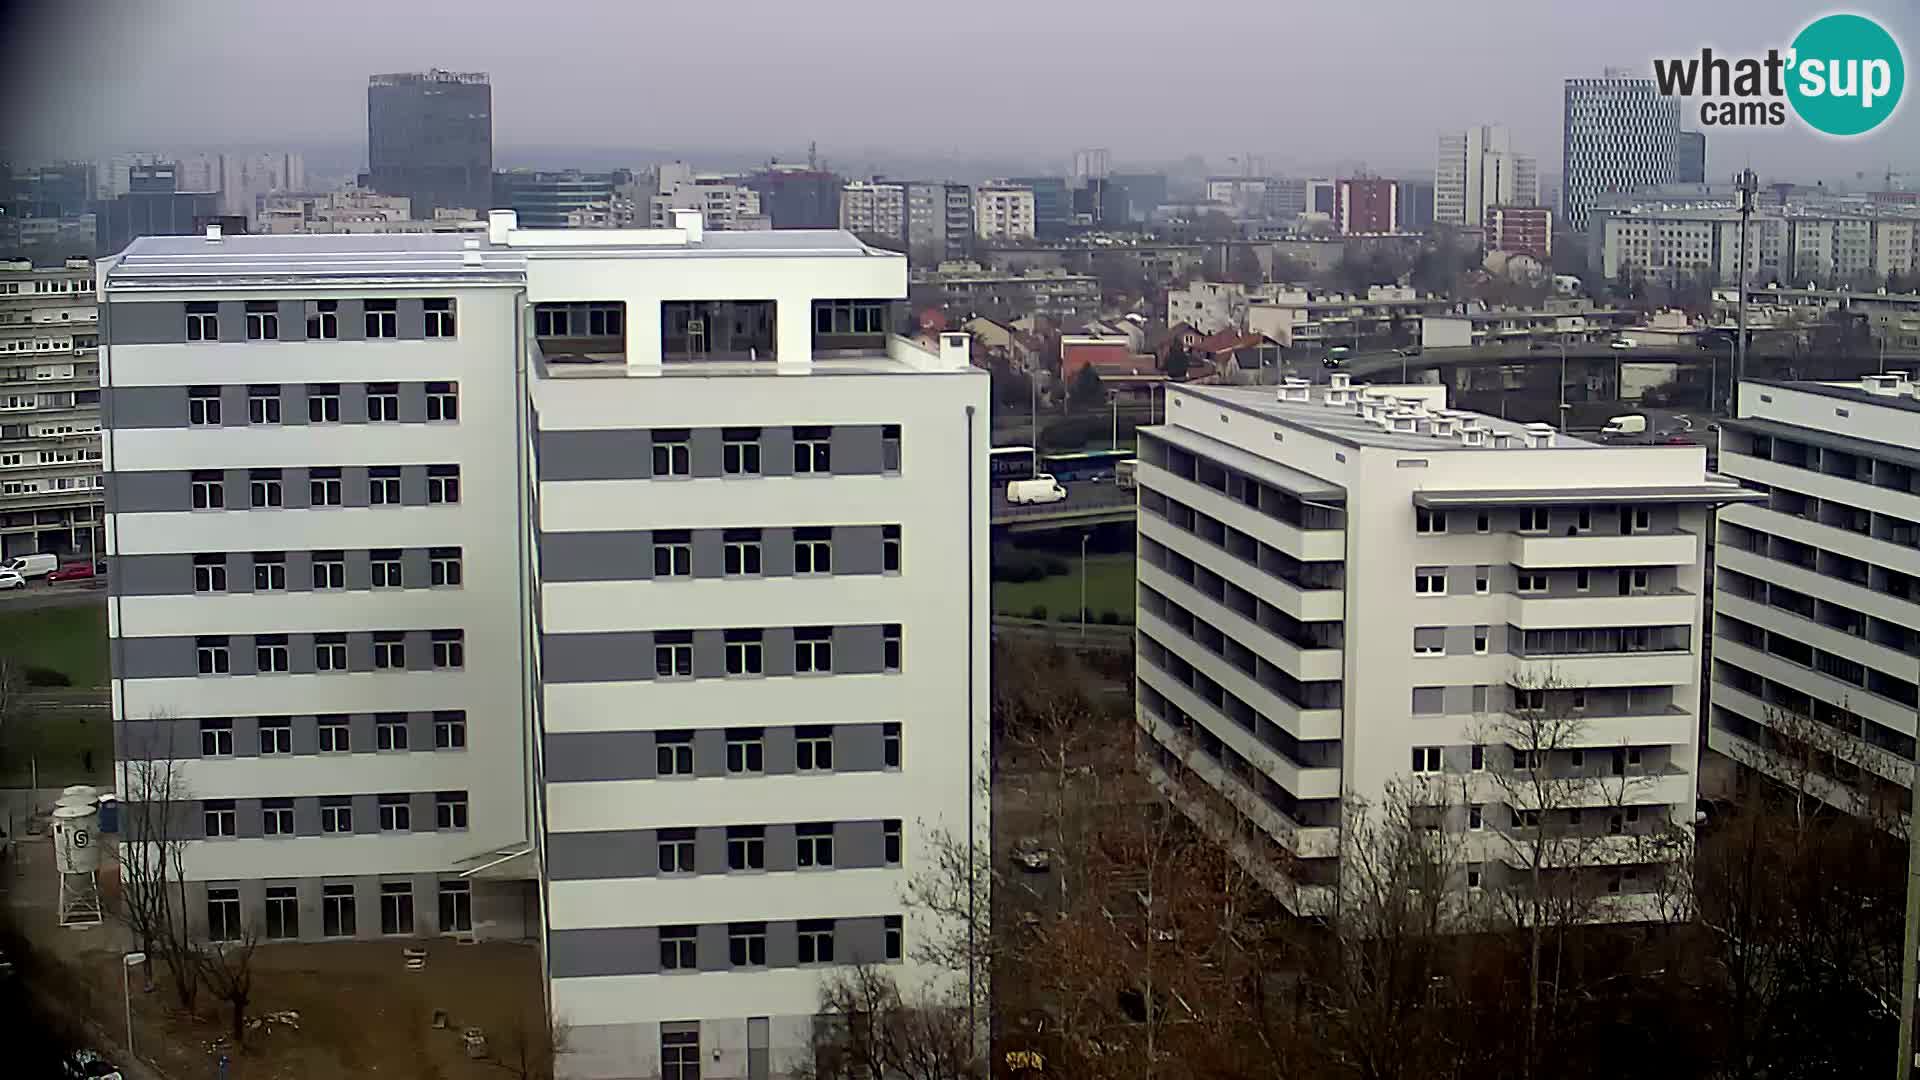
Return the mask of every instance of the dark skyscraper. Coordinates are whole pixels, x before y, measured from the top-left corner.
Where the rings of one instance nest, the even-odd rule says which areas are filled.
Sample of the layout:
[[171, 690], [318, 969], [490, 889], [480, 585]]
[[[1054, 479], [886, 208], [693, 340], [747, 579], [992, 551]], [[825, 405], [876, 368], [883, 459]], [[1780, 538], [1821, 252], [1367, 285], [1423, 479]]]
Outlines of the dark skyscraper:
[[412, 217], [427, 220], [439, 208], [466, 208], [484, 212], [492, 207], [491, 89], [487, 74], [432, 70], [425, 72], [372, 75], [368, 88], [368, 186], [377, 193], [410, 197]]
[[1675, 181], [1681, 183], [1706, 183], [1706, 136], [1704, 132], [1682, 130], [1678, 134]]

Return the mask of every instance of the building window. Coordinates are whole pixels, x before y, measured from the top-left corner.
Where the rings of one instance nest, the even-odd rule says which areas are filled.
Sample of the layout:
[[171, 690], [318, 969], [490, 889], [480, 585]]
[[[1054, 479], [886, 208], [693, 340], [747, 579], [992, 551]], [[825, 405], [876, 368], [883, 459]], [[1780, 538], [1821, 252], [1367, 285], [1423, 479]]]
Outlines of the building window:
[[338, 384], [328, 383], [324, 384], [309, 384], [307, 388], [308, 398], [308, 419], [310, 424], [331, 424], [340, 422], [340, 388]]
[[388, 935], [410, 935], [414, 933], [414, 918], [412, 886], [410, 882], [381, 882], [381, 933]]
[[816, 333], [824, 335], [885, 334], [888, 329], [888, 304], [883, 301], [824, 300], [815, 302]]
[[1439, 655], [1444, 652], [1444, 627], [1416, 627], [1413, 632], [1413, 653], [1418, 656]]
[[424, 312], [424, 335], [429, 338], [455, 338], [455, 318], [453, 300], [445, 298], [427, 299], [423, 302]]
[[350, 725], [347, 716], [336, 714], [327, 714], [316, 717], [319, 752], [325, 753], [346, 753], [351, 751]]
[[228, 638], [224, 636], [204, 636], [196, 638], [196, 650], [197, 670], [200, 675], [223, 675], [230, 673], [230, 662]]
[[397, 549], [375, 549], [370, 552], [370, 586], [377, 589], [403, 587], [403, 576], [401, 552]]
[[313, 507], [339, 506], [343, 504], [343, 486], [340, 468], [327, 467], [311, 469], [309, 473], [310, 503]]
[[356, 932], [356, 903], [353, 884], [324, 884], [322, 892], [323, 937], [353, 937]]
[[1414, 579], [1414, 590], [1417, 595], [1440, 595], [1445, 593], [1445, 572], [1440, 570], [1423, 570], [1416, 571]]
[[691, 926], [673, 926], [660, 928], [660, 965], [663, 970], [670, 971], [681, 970], [690, 971], [697, 968], [696, 928]]
[[902, 628], [901, 624], [884, 624], [883, 629], [883, 671], [890, 673], [897, 673], [902, 670], [903, 648]]
[[[1478, 804], [1468, 806], [1468, 830], [1473, 831], [1480, 831], [1484, 826], [1484, 808]], [[1476, 765], [1476, 770], [1480, 767]]]
[[377, 715], [375, 728], [376, 740], [376, 749], [380, 751], [404, 751], [409, 749], [409, 739], [406, 716], [400, 713], [383, 713]]
[[436, 792], [435, 799], [435, 828], [442, 831], [455, 830], [464, 830], [468, 828], [468, 799], [466, 791]]
[[902, 821], [898, 819], [889, 819], [883, 822], [883, 860], [887, 865], [896, 866], [902, 862], [903, 852], [903, 842]]
[[224, 718], [200, 720], [201, 751], [202, 757], [229, 757], [234, 755], [232, 720]]
[[1534, 594], [1547, 592], [1549, 587], [1549, 578], [1547, 574], [1542, 572], [1523, 572], [1518, 573], [1516, 580], [1518, 592], [1522, 594]]
[[795, 768], [799, 772], [830, 771], [833, 767], [833, 744], [832, 727], [824, 725], [799, 727], [796, 731], [795, 754]]
[[366, 389], [367, 416], [370, 423], [390, 423], [399, 421], [398, 384], [389, 382], [367, 384]]
[[763, 671], [763, 653], [762, 632], [758, 630], [730, 630], [725, 632], [725, 657], [727, 674], [735, 676], [761, 675]]
[[215, 341], [219, 340], [218, 319], [218, 304], [210, 302], [195, 302], [186, 304], [186, 341]]
[[795, 673], [828, 673], [832, 671], [832, 660], [831, 629], [823, 627], [803, 627], [795, 630]]
[[661, 777], [682, 776], [692, 776], [694, 772], [694, 760], [693, 733], [689, 731], [664, 731], [656, 734], [656, 774]]
[[651, 433], [652, 443], [652, 475], [657, 478], [666, 477], [685, 477], [690, 475], [690, 456], [689, 433], [683, 429], [656, 429]]
[[1489, 648], [1490, 626], [1475, 626], [1474, 630], [1473, 649], [1474, 653], [1480, 655], [1486, 654]]
[[903, 957], [903, 917], [897, 916], [886, 916], [884, 920], [884, 958], [889, 961], [900, 961]]
[[234, 800], [208, 800], [203, 803], [203, 823], [204, 835], [208, 838], [232, 837], [237, 834], [237, 821]]
[[452, 710], [435, 711], [434, 718], [435, 750], [453, 750], [464, 749], [467, 744], [467, 723], [464, 711]]
[[191, 505], [193, 509], [199, 510], [224, 508], [224, 485], [221, 473], [214, 471], [197, 471], [192, 473], [191, 486]]
[[724, 552], [724, 573], [729, 576], [758, 576], [761, 572], [761, 542], [759, 529], [731, 529], [723, 532]]
[[795, 529], [794, 566], [796, 574], [826, 574], [832, 571], [832, 529], [820, 527]]
[[432, 632], [432, 654], [433, 666], [437, 669], [448, 670], [464, 668], [464, 632], [460, 630], [437, 630]]
[[374, 669], [379, 670], [404, 670], [406, 666], [404, 633], [396, 631], [374, 632], [373, 641], [373, 651]]
[[1586, 569], [1578, 569], [1575, 574], [1575, 590], [1578, 592], [1587, 592], [1590, 588], [1590, 571]]
[[321, 819], [321, 831], [325, 834], [347, 835], [353, 832], [351, 801], [350, 797], [341, 796], [322, 799], [320, 807]]
[[1442, 767], [1442, 753], [1440, 747], [1413, 747], [1412, 752], [1412, 772], [1416, 774], [1430, 774], [1440, 772]]
[[338, 310], [338, 301], [334, 300], [308, 301], [306, 314], [307, 330], [307, 338], [311, 340], [333, 340], [339, 337]]
[[453, 422], [459, 419], [458, 384], [454, 382], [428, 382], [426, 386], [426, 419], [430, 422]]
[[194, 592], [199, 593], [223, 593], [227, 591], [227, 573], [225, 556], [218, 554], [202, 554], [194, 556]]
[[752, 871], [763, 870], [765, 865], [765, 829], [760, 826], [729, 826], [727, 832], [728, 868], [733, 871]]
[[827, 427], [801, 427], [795, 429], [793, 460], [795, 474], [824, 474], [831, 472], [831, 429]]
[[758, 775], [764, 772], [764, 730], [759, 728], [728, 729], [726, 734], [727, 746], [727, 771], [734, 775]]
[[264, 799], [262, 804], [263, 822], [263, 836], [293, 836], [295, 831], [292, 799]]
[[315, 635], [315, 669], [321, 672], [343, 672], [348, 670], [348, 657], [346, 635], [335, 633]]
[[369, 468], [369, 500], [372, 505], [400, 506], [402, 501], [400, 468], [395, 466], [377, 466]]
[[271, 301], [249, 301], [245, 303], [246, 335], [248, 340], [278, 340], [278, 305]]
[[901, 429], [899, 425], [883, 425], [882, 430], [882, 473], [898, 475], [901, 469]]
[[1515, 688], [1514, 693], [1514, 708], [1523, 711], [1535, 711], [1544, 710], [1546, 703], [1545, 689], [1535, 688]]
[[1519, 531], [1525, 533], [1545, 533], [1549, 527], [1549, 512], [1546, 508], [1528, 507], [1520, 510]]
[[668, 631], [655, 633], [655, 644], [656, 676], [662, 679], [691, 678], [693, 674], [693, 652], [691, 631]]
[[829, 823], [810, 823], [796, 826], [796, 838], [798, 847], [797, 864], [798, 868], [829, 868], [833, 866], [833, 825]]
[[438, 587], [455, 587], [462, 585], [462, 550], [457, 547], [429, 548], [430, 585]]
[[902, 760], [901, 751], [901, 725], [897, 722], [886, 722], [882, 726], [883, 766], [888, 769], [900, 769]]
[[749, 428], [723, 428], [723, 474], [730, 476], [756, 476], [761, 474], [761, 449], [759, 429]]
[[460, 471], [458, 465], [433, 465], [428, 467], [427, 486], [427, 500], [429, 504], [458, 504], [460, 500]]
[[1444, 534], [1447, 530], [1447, 520], [1445, 512], [1419, 508], [1416, 511], [1416, 532], [1423, 535]]
[[397, 301], [390, 299], [369, 299], [364, 302], [364, 313], [365, 335], [366, 339], [388, 339], [397, 338]]
[[220, 390], [216, 387], [197, 386], [189, 388], [188, 397], [188, 423], [193, 426], [218, 426], [222, 423]]
[[250, 472], [249, 481], [249, 506], [254, 509], [271, 508], [281, 508], [284, 504], [283, 484], [280, 469], [257, 469]]
[[1589, 507], [1582, 507], [1577, 510], [1575, 530], [1579, 533], [1586, 533], [1591, 531], [1591, 512]]
[[1640, 594], [1645, 593], [1649, 590], [1650, 576], [1649, 571], [1642, 569], [1635, 569], [1622, 572], [1627, 588], [1627, 592], [1633, 594]]
[[690, 577], [692, 573], [691, 562], [691, 534], [682, 530], [661, 530], [653, 533], [654, 576], [658, 578], [681, 577]]
[[696, 844], [693, 829], [661, 829], [656, 835], [658, 872], [663, 875], [683, 875], [696, 873]]
[[1651, 518], [1650, 511], [1645, 508], [1635, 508], [1631, 510], [1629, 522], [1629, 532], [1634, 533], [1648, 532], [1651, 528]]
[[766, 923], [731, 923], [728, 928], [730, 965], [737, 968], [762, 967], [766, 966]]
[[237, 941], [242, 937], [241, 908], [238, 889], [233, 888], [209, 888], [207, 892], [208, 938], [213, 941]]
[[1475, 593], [1482, 595], [1488, 594], [1490, 590], [1490, 567], [1479, 565], [1476, 569], [1475, 584]]
[[383, 794], [378, 797], [378, 821], [380, 832], [411, 832], [410, 807], [410, 796], [403, 794]]
[[834, 926], [832, 920], [803, 920], [798, 925], [798, 963], [803, 964], [828, 964], [834, 961]]
[[469, 882], [462, 880], [447, 880], [438, 883], [438, 928], [441, 933], [471, 933], [473, 929], [471, 888]]
[[1484, 534], [1490, 532], [1490, 514], [1486, 511], [1479, 511], [1476, 516], [1476, 532]]
[[264, 756], [291, 754], [292, 721], [290, 717], [260, 717], [257, 728], [259, 753]]
[[700, 1046], [698, 1030], [669, 1030], [663, 1025], [661, 1044], [662, 1080], [700, 1080]]

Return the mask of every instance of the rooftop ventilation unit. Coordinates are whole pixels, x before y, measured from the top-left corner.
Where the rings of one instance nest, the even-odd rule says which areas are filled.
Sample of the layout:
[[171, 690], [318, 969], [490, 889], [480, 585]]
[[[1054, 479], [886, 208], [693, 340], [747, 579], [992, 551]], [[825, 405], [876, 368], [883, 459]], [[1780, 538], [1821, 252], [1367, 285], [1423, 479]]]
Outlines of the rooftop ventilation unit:
[[1525, 424], [1525, 439], [1528, 446], [1534, 448], [1548, 448], [1553, 445], [1554, 435], [1554, 430], [1550, 425], [1539, 422]]
[[1444, 438], [1450, 438], [1454, 435], [1456, 421], [1451, 416], [1434, 416], [1431, 421], [1431, 431], [1434, 436]]
[[1333, 390], [1346, 390], [1351, 388], [1351, 374], [1343, 372], [1336, 372], [1329, 375], [1329, 387]]
[[209, 243], [221, 243], [223, 236], [222, 227], [218, 222], [207, 224], [205, 228], [205, 240]]
[[1416, 414], [1405, 411], [1397, 411], [1389, 417], [1390, 423], [1390, 430], [1397, 433], [1411, 434], [1416, 433], [1416, 422], [1419, 418]]
[[1277, 400], [1281, 402], [1289, 402], [1306, 403], [1311, 401], [1311, 386], [1303, 379], [1288, 377], [1278, 389]]
[[1476, 427], [1465, 427], [1458, 433], [1462, 445], [1470, 447], [1483, 447], [1487, 445], [1487, 429]]

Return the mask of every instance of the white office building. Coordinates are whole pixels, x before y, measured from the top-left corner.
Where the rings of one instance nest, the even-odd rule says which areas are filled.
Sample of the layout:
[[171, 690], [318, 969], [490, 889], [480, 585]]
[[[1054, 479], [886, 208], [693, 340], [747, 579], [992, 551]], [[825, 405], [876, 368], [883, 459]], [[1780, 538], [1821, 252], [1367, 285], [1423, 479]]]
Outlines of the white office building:
[[882, 963], [910, 990], [942, 975], [913, 961], [913, 942], [938, 929], [901, 900], [938, 830], [984, 836], [987, 717], [987, 386], [958, 334], [931, 349], [887, 334], [889, 304], [906, 294], [906, 261], [835, 231], [708, 233], [691, 213], [667, 230], [524, 231], [496, 210], [485, 235], [144, 238], [102, 267], [114, 710], [123, 757], [168, 746], [193, 796], [185, 814], [188, 912], [215, 939], [257, 925], [270, 939], [403, 938], [443, 934], [538, 941], [552, 1015], [570, 1029], [560, 1075], [593, 1078], [782, 1076], [809, 1051], [822, 978], [840, 964]]
[[1035, 195], [1032, 188], [1018, 185], [990, 184], [976, 187], [973, 203], [975, 232], [980, 239], [999, 242], [1031, 241], [1035, 236]]
[[[1204, 824], [1221, 829], [1221, 802], [1272, 846], [1275, 893], [1296, 912], [1325, 912], [1342, 873], [1343, 798], [1381, 803], [1391, 783], [1434, 794], [1447, 809], [1435, 824], [1462, 836], [1462, 887], [1494, 891], [1525, 877], [1523, 853], [1548, 838], [1585, 861], [1549, 865], [1548, 873], [1590, 874], [1603, 918], [1641, 918], [1654, 876], [1628, 858], [1637, 840], [1692, 821], [1700, 692], [1704, 532], [1713, 505], [1748, 494], [1707, 474], [1702, 447], [1602, 447], [1551, 430], [1445, 409], [1444, 387], [1360, 388], [1335, 374], [1329, 387], [1170, 387], [1166, 425], [1143, 430], [1140, 451], [1138, 721], [1148, 770]], [[1569, 801], [1543, 811], [1520, 800], [1509, 780], [1535, 750], [1539, 769]], [[1517, 746], [1515, 711], [1554, 715], [1553, 746]], [[1195, 799], [1203, 784], [1225, 799]]]
[[1513, 152], [1509, 132], [1504, 126], [1475, 126], [1460, 133], [1441, 134], [1434, 190], [1434, 221], [1459, 226], [1485, 225], [1488, 208], [1500, 206], [1538, 206], [1539, 195], [1536, 159]]
[[94, 271], [91, 261], [75, 258], [58, 267], [36, 267], [28, 260], [0, 261], [0, 560], [37, 552], [87, 558], [99, 551], [103, 486]]
[[1600, 78], [1571, 78], [1564, 81], [1563, 153], [1561, 213], [1575, 232], [1586, 230], [1588, 211], [1600, 197], [1674, 182], [1678, 171], [1680, 98], [1662, 96], [1651, 78], [1612, 69]]
[[1721, 467], [1764, 500], [1722, 510], [1717, 531], [1710, 739], [1711, 749], [1791, 783], [1807, 782], [1815, 794], [1851, 812], [1904, 815], [1913, 760], [1920, 653], [1920, 391], [1904, 371], [1843, 383], [1746, 381], [1739, 387], [1738, 418], [1722, 421]]

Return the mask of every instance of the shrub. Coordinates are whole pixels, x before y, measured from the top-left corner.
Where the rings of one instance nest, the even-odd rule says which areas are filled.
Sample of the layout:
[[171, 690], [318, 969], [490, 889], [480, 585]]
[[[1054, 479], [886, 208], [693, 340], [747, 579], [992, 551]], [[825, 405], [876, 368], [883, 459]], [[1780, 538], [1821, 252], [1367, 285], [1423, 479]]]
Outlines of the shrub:
[[1029, 618], [1036, 621], [1045, 621], [1048, 617], [1048, 608], [1042, 604], [1036, 604], [1031, 609], [1029, 613]]
[[1061, 612], [1056, 617], [1056, 621], [1063, 623], [1071, 623], [1075, 621], [1073, 614], [1068, 612]]
[[23, 672], [23, 679], [28, 687], [64, 687], [71, 686], [71, 680], [68, 675], [57, 670], [39, 666], [27, 666]]
[[1102, 613], [1100, 617], [1100, 622], [1104, 625], [1119, 625], [1121, 620], [1119, 613], [1112, 610], [1107, 610]]
[[1013, 583], [1037, 582], [1049, 576], [1067, 573], [1067, 566], [1064, 560], [1045, 553], [1030, 551], [1003, 545], [993, 550], [991, 560], [991, 580]]

